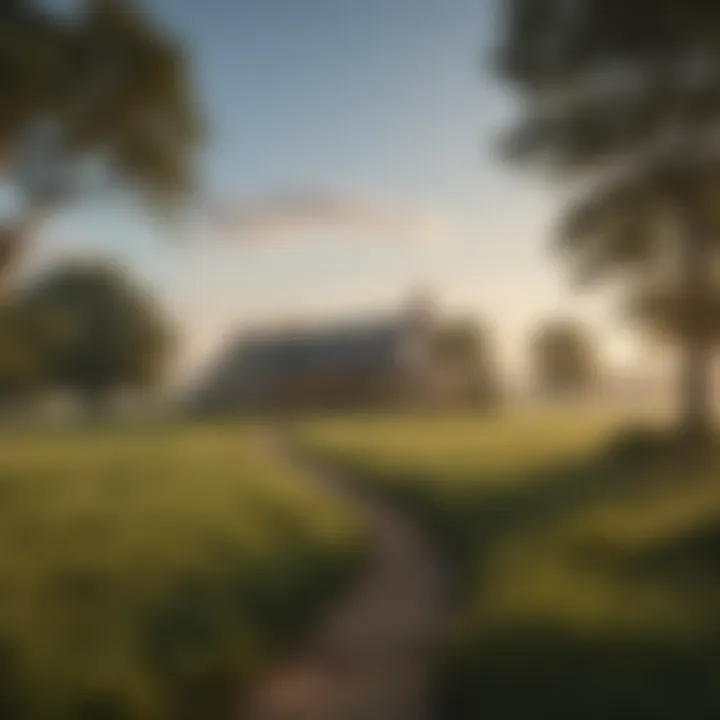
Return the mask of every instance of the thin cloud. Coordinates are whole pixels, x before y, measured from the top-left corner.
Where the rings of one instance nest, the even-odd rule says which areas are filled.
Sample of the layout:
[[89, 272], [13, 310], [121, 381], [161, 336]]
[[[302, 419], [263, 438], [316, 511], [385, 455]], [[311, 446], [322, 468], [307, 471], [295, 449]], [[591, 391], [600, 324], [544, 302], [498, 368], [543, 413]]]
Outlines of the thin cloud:
[[424, 245], [434, 245], [448, 237], [450, 231], [445, 221], [437, 215], [419, 210], [329, 193], [291, 192], [259, 199], [253, 202], [242, 202], [225, 207], [212, 213], [213, 228], [223, 237], [249, 243], [288, 242], [320, 234], [341, 233], [362, 239]]

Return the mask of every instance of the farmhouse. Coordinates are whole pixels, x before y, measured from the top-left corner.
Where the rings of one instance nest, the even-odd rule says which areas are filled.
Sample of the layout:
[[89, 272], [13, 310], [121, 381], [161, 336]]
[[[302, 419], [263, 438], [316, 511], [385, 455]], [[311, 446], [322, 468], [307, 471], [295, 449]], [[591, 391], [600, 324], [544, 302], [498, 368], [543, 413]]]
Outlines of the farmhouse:
[[194, 410], [206, 414], [229, 414], [246, 412], [351, 409], [404, 409], [485, 403], [489, 400], [491, 383], [486, 366], [479, 357], [446, 353], [445, 330], [456, 326], [441, 316], [432, 300], [423, 295], [399, 310], [386, 316], [349, 320], [324, 324], [267, 329], [246, 333], [233, 342], [202, 382], [191, 403]]

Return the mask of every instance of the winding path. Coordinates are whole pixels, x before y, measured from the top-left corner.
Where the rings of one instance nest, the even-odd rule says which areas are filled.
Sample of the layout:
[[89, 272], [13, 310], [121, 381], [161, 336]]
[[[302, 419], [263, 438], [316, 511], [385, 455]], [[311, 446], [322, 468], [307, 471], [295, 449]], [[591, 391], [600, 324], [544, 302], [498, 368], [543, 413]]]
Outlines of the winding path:
[[240, 714], [240, 720], [429, 720], [431, 716], [433, 663], [445, 625], [446, 581], [442, 564], [434, 548], [412, 520], [368, 492], [342, 478], [325, 472], [275, 437], [266, 437], [267, 451], [283, 455], [284, 459], [301, 468], [305, 477], [332, 493], [343, 496], [353, 504], [366, 522], [373, 545], [372, 557], [365, 572], [324, 618], [310, 639], [292, 658], [269, 674], [254, 692]]

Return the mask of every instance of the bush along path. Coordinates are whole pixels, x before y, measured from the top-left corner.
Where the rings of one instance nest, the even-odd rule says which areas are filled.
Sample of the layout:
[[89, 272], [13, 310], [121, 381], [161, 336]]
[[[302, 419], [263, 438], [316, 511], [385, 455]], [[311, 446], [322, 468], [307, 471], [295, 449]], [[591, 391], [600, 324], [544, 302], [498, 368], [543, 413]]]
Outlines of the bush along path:
[[240, 720], [428, 720], [432, 718], [434, 661], [440, 649], [446, 624], [447, 582], [442, 562], [436, 550], [413, 521], [360, 486], [320, 467], [277, 435], [262, 436], [266, 451], [279, 454], [303, 471], [303, 475], [329, 492], [350, 500], [367, 526], [371, 545], [368, 559], [360, 576], [321, 620], [318, 626], [292, 657], [262, 680], [240, 710]]

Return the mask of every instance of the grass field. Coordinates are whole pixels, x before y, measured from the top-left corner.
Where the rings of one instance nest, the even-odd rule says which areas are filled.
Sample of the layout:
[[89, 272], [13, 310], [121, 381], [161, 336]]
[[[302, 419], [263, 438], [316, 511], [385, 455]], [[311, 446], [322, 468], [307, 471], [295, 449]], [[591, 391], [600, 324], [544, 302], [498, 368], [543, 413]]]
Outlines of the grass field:
[[356, 418], [309, 422], [296, 429], [301, 442], [324, 459], [372, 483], [421, 518], [447, 553], [457, 576], [457, 618], [443, 666], [440, 717], [454, 720], [548, 718], [720, 718], [720, 454], [696, 460], [617, 453], [612, 448], [621, 421], [611, 414], [533, 413], [503, 418]]
[[352, 569], [361, 554], [362, 535], [345, 508], [299, 481], [292, 471], [258, 452], [248, 431], [228, 426], [61, 432], [6, 432], [0, 440], [0, 716], [5, 720], [123, 720], [218, 716], [214, 704], [238, 699], [244, 685], [291, 643]]

